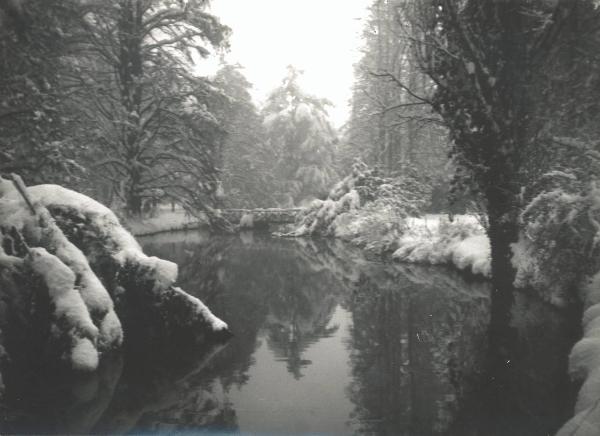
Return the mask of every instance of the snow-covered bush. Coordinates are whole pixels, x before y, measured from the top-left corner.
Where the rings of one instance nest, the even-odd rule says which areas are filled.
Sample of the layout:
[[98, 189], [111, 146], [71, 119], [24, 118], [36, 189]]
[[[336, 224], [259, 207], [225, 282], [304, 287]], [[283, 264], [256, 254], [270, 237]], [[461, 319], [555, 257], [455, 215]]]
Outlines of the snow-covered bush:
[[393, 251], [396, 247], [397, 240], [406, 229], [405, 219], [406, 217], [402, 211], [385, 202], [385, 200], [379, 199], [373, 202], [368, 203], [362, 208], [352, 210], [346, 213], [337, 216], [331, 225], [334, 230], [334, 236], [341, 239], [365, 248], [369, 251], [379, 253]]
[[461, 270], [465, 270], [477, 275], [489, 277], [491, 273], [491, 257], [489, 240], [484, 229], [473, 216], [455, 216], [452, 222], [445, 217], [435, 216], [431, 218], [426, 217], [422, 219], [414, 218], [407, 224], [407, 230], [398, 241], [399, 248], [393, 253], [393, 258], [401, 261], [434, 265], [441, 264], [452, 265]]
[[361, 162], [356, 162], [350, 175], [334, 186], [326, 200], [316, 200], [300, 215], [296, 230], [291, 233], [295, 236], [314, 235], [334, 235], [341, 238], [355, 241], [360, 244], [366, 244], [370, 241], [380, 241], [391, 240], [398, 236], [403, 227], [402, 220], [409, 216], [419, 214], [428, 201], [428, 190], [415, 176], [410, 174], [395, 178], [388, 178], [380, 176], [377, 170], [371, 169]]
[[141, 341], [179, 340], [181, 336], [196, 342], [203, 340], [207, 333], [226, 332], [227, 326], [213, 315], [199, 300], [174, 287], [177, 276], [177, 265], [159, 258], [146, 256], [134, 238], [122, 227], [114, 214], [107, 208], [85, 196], [56, 185], [41, 185], [28, 188], [27, 195], [33, 202], [33, 208], [29, 207], [18, 192], [7, 182], [0, 179], [0, 309], [11, 312], [11, 316], [0, 320], [0, 339], [9, 356], [16, 346], [21, 348], [34, 347], [38, 359], [57, 363], [78, 370], [96, 370], [101, 354], [120, 347], [124, 339], [130, 343]]
[[519, 240], [513, 247], [513, 263], [517, 271], [515, 283], [517, 287], [533, 287], [546, 299], [556, 304], [563, 304], [578, 298], [577, 292], [585, 277], [596, 272], [600, 267], [600, 251], [598, 245], [600, 237], [600, 189], [595, 180], [590, 180], [589, 173], [582, 174], [578, 171], [566, 170], [547, 172], [540, 181], [543, 186], [538, 195], [533, 198], [521, 214], [522, 230]]
[[569, 166], [548, 171], [541, 179], [537, 194], [529, 203], [521, 215], [523, 229], [520, 239], [513, 247], [513, 262], [517, 270], [516, 285], [533, 287], [545, 298], [556, 303], [565, 303], [579, 298], [583, 304], [583, 338], [574, 345], [569, 358], [569, 368], [572, 378], [583, 381], [575, 406], [575, 416], [560, 429], [557, 436], [597, 434], [600, 426], [600, 415], [598, 407], [600, 400], [600, 286], [600, 218], [600, 155], [595, 146], [566, 138], [559, 138], [555, 141], [560, 145], [563, 156], [555, 160]]

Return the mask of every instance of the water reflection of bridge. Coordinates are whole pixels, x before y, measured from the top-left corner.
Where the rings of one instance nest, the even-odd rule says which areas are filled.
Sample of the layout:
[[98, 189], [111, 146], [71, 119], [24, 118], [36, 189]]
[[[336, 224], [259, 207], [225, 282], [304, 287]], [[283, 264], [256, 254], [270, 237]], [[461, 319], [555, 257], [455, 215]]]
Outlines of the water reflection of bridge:
[[223, 217], [233, 224], [239, 224], [243, 227], [251, 228], [267, 226], [271, 224], [277, 225], [294, 223], [299, 214], [304, 210], [301, 208], [288, 208], [284, 209], [276, 208], [261, 208], [257, 209], [222, 209], [221, 212]]

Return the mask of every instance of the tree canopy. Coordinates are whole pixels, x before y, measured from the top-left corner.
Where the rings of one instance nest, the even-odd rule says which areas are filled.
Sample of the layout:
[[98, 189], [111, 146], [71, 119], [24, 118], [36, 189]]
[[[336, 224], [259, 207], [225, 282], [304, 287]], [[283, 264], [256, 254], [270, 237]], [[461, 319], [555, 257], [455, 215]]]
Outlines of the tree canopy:
[[281, 85], [270, 94], [263, 110], [268, 143], [273, 156], [276, 177], [284, 187], [284, 204], [297, 204], [304, 200], [326, 195], [335, 180], [334, 157], [337, 140], [335, 131], [329, 121], [326, 108], [330, 103], [326, 100], [309, 95], [302, 90], [298, 82], [301, 72], [293, 67], [288, 67], [288, 73]]

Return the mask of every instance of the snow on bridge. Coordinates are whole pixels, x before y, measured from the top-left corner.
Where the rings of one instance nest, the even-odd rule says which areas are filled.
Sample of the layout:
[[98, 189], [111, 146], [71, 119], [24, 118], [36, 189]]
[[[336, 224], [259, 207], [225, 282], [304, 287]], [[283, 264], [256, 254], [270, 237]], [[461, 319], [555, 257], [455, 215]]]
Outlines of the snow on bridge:
[[286, 209], [276, 208], [266, 208], [264, 209], [224, 209], [221, 211], [223, 217], [233, 224], [239, 224], [243, 228], [251, 228], [259, 226], [266, 226], [270, 224], [287, 224], [294, 223], [299, 214], [305, 209], [301, 208], [290, 208]]

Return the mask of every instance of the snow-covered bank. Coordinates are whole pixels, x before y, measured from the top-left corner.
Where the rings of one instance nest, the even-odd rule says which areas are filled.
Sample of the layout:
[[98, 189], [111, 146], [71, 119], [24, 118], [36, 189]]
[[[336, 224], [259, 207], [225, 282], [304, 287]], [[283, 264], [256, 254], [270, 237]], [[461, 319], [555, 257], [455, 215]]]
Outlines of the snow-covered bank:
[[0, 299], [3, 312], [13, 314], [0, 318], [0, 348], [12, 358], [11, 343], [23, 348], [39, 346], [37, 357], [78, 370], [95, 370], [102, 353], [121, 346], [123, 341], [169, 341], [183, 336], [198, 344], [210, 333], [223, 333], [228, 330], [226, 324], [214, 316], [202, 302], [174, 286], [178, 275], [177, 264], [157, 258], [146, 256], [137, 242], [121, 225], [111, 210], [85, 196], [56, 185], [41, 185], [27, 188], [27, 194], [34, 206], [29, 207], [21, 195], [8, 182], [0, 180], [0, 231]]
[[166, 232], [184, 230], [196, 229], [208, 226], [208, 220], [195, 217], [189, 214], [183, 209], [178, 207], [173, 211], [170, 209], [159, 209], [155, 216], [138, 219], [132, 219], [126, 220], [125, 224], [130, 230], [133, 235], [138, 236], [143, 236]]
[[583, 288], [584, 313], [582, 318], [583, 338], [577, 342], [573, 348], [569, 357], [569, 371], [573, 379], [584, 381], [577, 396], [574, 412], [575, 416], [564, 425], [557, 434], [557, 436], [597, 436], [600, 432], [600, 273], [596, 273]]
[[490, 244], [483, 227], [474, 215], [455, 216], [451, 221], [447, 215], [422, 215], [425, 195], [421, 192], [419, 183], [411, 177], [390, 179], [381, 177], [363, 165], [356, 164], [352, 173], [333, 188], [326, 200], [316, 200], [301, 215], [295, 230], [287, 235], [295, 237], [317, 235], [335, 237], [378, 254], [391, 254], [394, 259], [405, 262], [436, 265], [446, 264], [479, 276], [490, 277]]
[[393, 258], [405, 262], [429, 264], [433, 265], [442, 264], [453, 266], [461, 270], [486, 277], [491, 277], [491, 257], [489, 240], [484, 229], [478, 221], [476, 216], [466, 215], [455, 216], [451, 222], [446, 215], [435, 215], [422, 218], [407, 218], [406, 230], [397, 241], [398, 249], [392, 254]]

